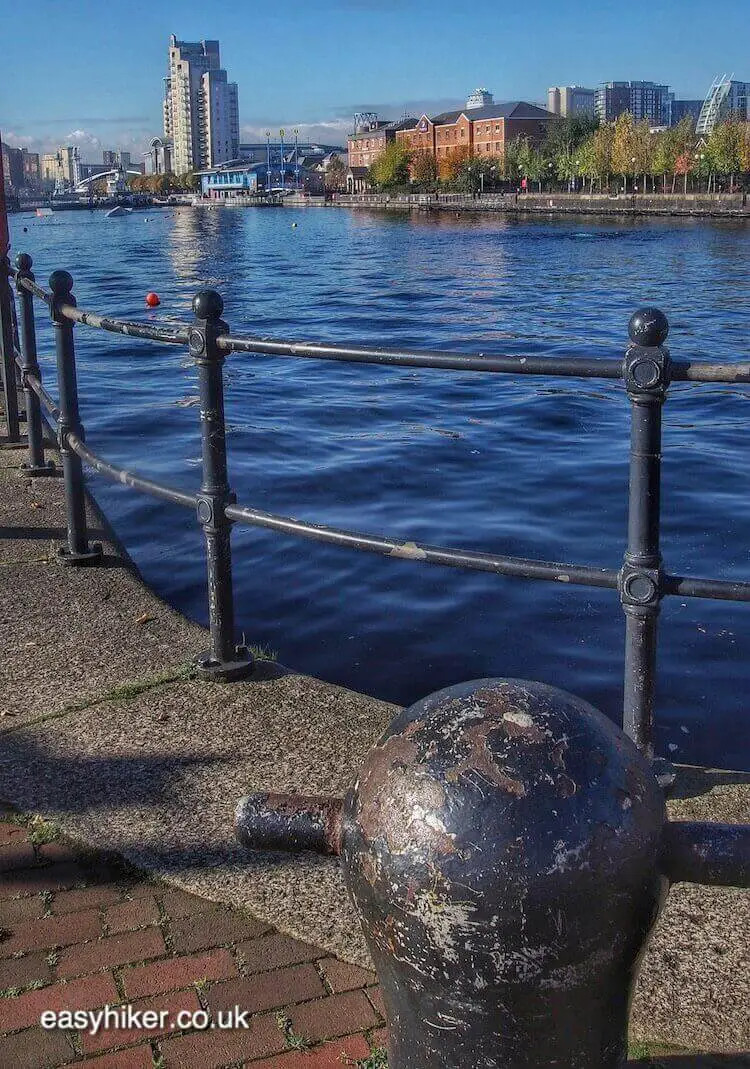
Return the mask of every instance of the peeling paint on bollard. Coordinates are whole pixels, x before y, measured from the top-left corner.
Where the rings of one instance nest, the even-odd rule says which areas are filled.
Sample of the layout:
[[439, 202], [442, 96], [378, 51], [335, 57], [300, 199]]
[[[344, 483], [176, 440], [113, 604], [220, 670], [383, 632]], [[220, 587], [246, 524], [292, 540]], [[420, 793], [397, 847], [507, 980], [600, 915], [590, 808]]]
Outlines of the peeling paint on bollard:
[[484, 679], [439, 691], [399, 714], [366, 759], [342, 806], [339, 799], [258, 793], [242, 800], [237, 811], [237, 835], [246, 846], [337, 852], [378, 973], [388, 1021], [389, 1069], [612, 1069], [624, 1063], [630, 998], [641, 954], [664, 897], [668, 879], [750, 885], [750, 827], [666, 821], [665, 803], [650, 762], [624, 733], [590, 705], [554, 687], [518, 680]]
[[625, 1055], [628, 1006], [637, 957], [657, 915], [665, 884], [656, 870], [665, 811], [663, 797], [646, 762], [621, 732], [591, 706], [553, 687], [511, 680], [482, 680], [438, 692], [399, 715], [370, 755], [345, 802], [342, 853], [348, 887], [360, 914], [380, 980], [389, 1023], [389, 1053], [391, 1069], [519, 1069], [554, 1065], [585, 1069], [617, 1066]]

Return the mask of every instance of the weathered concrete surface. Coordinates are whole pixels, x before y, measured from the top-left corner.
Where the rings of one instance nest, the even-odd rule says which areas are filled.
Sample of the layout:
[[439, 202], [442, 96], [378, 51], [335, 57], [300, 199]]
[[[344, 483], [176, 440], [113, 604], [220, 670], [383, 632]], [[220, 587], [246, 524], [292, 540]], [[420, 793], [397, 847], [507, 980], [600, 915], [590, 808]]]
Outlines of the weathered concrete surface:
[[[0, 613], [5, 641], [0, 656], [0, 715], [0, 749], [0, 799], [53, 818], [71, 837], [121, 855], [204, 897], [245, 907], [281, 930], [359, 964], [369, 960], [335, 860], [246, 853], [235, 846], [231, 815], [238, 797], [249, 789], [341, 793], [350, 783], [366, 749], [374, 742], [395, 710], [387, 704], [299, 675], [273, 672], [231, 687], [179, 678], [185, 662], [205, 644], [205, 631], [178, 615], [146, 589], [109, 531], [106, 567], [78, 570], [59, 567], [53, 553], [64, 520], [60, 480], [24, 480], [13, 470], [22, 457], [18, 450], [0, 450]], [[644, 963], [633, 1015], [634, 1036], [720, 1053], [750, 1051], [748, 955], [750, 944], [750, 896], [739, 891], [682, 886], [674, 887]], [[670, 806], [676, 817], [750, 821], [750, 775], [688, 771]]]

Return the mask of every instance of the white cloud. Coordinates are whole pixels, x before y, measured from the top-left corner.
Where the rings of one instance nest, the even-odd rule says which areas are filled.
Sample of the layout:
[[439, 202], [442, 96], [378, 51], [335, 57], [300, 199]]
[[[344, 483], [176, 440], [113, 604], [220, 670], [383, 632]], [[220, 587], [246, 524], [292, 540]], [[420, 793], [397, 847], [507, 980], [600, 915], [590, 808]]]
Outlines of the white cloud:
[[347, 136], [352, 131], [352, 119], [328, 119], [311, 122], [290, 122], [276, 121], [264, 123], [243, 124], [240, 129], [240, 138], [242, 142], [262, 142], [266, 140], [266, 131], [270, 131], [272, 139], [278, 139], [280, 129], [285, 129], [285, 138], [291, 142], [294, 137], [293, 131], [297, 128], [299, 141], [321, 142], [325, 144], [334, 144], [345, 145]]
[[35, 142], [33, 137], [26, 135], [18, 135], [11, 131], [2, 133], [2, 141], [13, 148], [25, 148], [30, 149]]

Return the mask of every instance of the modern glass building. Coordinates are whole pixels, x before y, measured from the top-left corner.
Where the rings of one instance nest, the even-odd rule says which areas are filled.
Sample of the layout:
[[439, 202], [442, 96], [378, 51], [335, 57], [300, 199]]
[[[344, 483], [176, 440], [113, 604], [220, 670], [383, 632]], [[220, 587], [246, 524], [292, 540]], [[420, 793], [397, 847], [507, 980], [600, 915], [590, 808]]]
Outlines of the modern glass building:
[[669, 86], [655, 83], [651, 81], [616, 81], [602, 84], [596, 91], [596, 114], [601, 122], [612, 122], [625, 112], [629, 112], [637, 122], [646, 118], [651, 126], [668, 126], [670, 122], [670, 95]]

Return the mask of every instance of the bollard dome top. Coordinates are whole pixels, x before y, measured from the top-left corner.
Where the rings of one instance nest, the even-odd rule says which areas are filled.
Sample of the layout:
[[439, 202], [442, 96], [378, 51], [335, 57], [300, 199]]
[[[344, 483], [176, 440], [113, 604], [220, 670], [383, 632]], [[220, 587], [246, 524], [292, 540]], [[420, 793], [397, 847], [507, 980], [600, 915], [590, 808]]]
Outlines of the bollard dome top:
[[198, 292], [193, 299], [192, 308], [195, 315], [198, 319], [208, 320], [220, 318], [224, 307], [223, 300], [219, 293], [214, 290], [206, 289]]
[[28, 271], [31, 269], [33, 261], [31, 256], [27, 253], [19, 253], [16, 257], [16, 268], [20, 271]]
[[53, 272], [49, 279], [49, 286], [55, 296], [65, 296], [71, 293], [74, 284], [72, 276], [66, 271], [62, 270], [58, 270]]
[[656, 347], [663, 344], [669, 334], [669, 324], [667, 318], [660, 309], [653, 307], [645, 307], [637, 310], [631, 317], [628, 324], [628, 331], [630, 339], [634, 344], [644, 347]]

